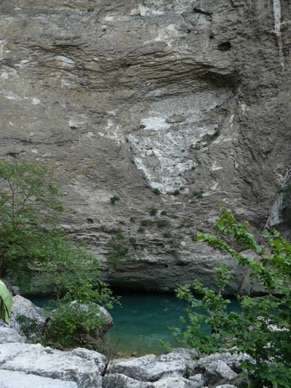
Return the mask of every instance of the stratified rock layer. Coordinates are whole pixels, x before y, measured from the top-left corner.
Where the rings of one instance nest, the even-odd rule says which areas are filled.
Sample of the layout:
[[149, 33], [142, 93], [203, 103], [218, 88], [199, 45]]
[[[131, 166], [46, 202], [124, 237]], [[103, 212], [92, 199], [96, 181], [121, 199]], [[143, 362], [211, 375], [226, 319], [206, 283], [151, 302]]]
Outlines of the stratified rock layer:
[[221, 2], [214, 0], [195, 1], [183, 0], [82, 1], [4, 0], [0, 6], [0, 102], [1, 106], [0, 157], [16, 157], [45, 162], [61, 185], [66, 206], [74, 210], [62, 222], [74, 237], [84, 237], [90, 244], [97, 257], [104, 258], [112, 251], [112, 239], [120, 229], [124, 235], [121, 243], [128, 251], [123, 256], [115, 249], [112, 256], [125, 262], [112, 268], [106, 279], [118, 285], [167, 290], [195, 276], [209, 284], [213, 267], [222, 256], [193, 241], [192, 236], [195, 229], [209, 229], [218, 214], [218, 205], [223, 204], [233, 209], [240, 217], [250, 220], [259, 229], [265, 224], [280, 187], [289, 168], [290, 148], [290, 37], [289, 30], [291, 9], [287, 1], [263, 0], [257, 2], [229, 0]]

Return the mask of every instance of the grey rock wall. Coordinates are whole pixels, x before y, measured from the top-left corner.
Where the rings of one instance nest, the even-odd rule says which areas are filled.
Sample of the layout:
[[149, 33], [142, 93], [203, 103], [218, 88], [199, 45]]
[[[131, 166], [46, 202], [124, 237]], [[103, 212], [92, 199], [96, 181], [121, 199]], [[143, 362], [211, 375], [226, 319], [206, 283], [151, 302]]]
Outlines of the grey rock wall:
[[[103, 0], [51, 0], [3, 0], [0, 5], [0, 102], [1, 110], [0, 133], [0, 157], [16, 157], [43, 162], [51, 167], [55, 178], [61, 184], [65, 205], [72, 210], [61, 221], [73, 237], [85, 237], [94, 253], [103, 260], [111, 252], [110, 241], [120, 229], [124, 236], [122, 243], [128, 250], [121, 265], [112, 267], [106, 279], [123, 286], [170, 289], [178, 282], [197, 276], [205, 282], [212, 283], [211, 272], [220, 255], [192, 240], [194, 229], [209, 229], [218, 215], [218, 205], [223, 204], [234, 210], [239, 217], [249, 220], [259, 230], [267, 221], [290, 162], [290, 80], [290, 3], [285, 0], [238, 1], [142, 0], [115, 1]], [[115, 196], [120, 198], [113, 205], [109, 199]], [[158, 209], [153, 217], [148, 213], [153, 208]]]

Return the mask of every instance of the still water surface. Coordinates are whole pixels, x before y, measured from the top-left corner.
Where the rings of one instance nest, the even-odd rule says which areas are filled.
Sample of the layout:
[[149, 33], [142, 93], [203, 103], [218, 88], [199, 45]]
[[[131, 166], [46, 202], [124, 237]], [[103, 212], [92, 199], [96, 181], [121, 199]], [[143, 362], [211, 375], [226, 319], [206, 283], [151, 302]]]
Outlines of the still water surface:
[[176, 298], [174, 295], [140, 293], [136, 294], [128, 293], [123, 293], [121, 296], [121, 306], [115, 306], [110, 312], [114, 321], [114, 325], [109, 331], [107, 337], [112, 346], [116, 346], [117, 351], [127, 355], [135, 352], [139, 355], [151, 353], [159, 354], [165, 351], [165, 347], [161, 343], [161, 341], [173, 342], [173, 337], [169, 328], [173, 326], [182, 327], [182, 323], [179, 321], [179, 317], [184, 315], [183, 309], [184, 303]]
[[[121, 306], [117, 305], [109, 311], [113, 318], [114, 322], [113, 326], [106, 335], [109, 342], [117, 353], [121, 353], [127, 356], [133, 354], [142, 355], [152, 353], [159, 355], [167, 350], [161, 341], [169, 342], [174, 347], [180, 346], [174, 340], [170, 327], [184, 327], [179, 318], [185, 316], [183, 308], [185, 307], [185, 303], [171, 294], [132, 293], [118, 293], [121, 297]], [[32, 301], [38, 306], [43, 307], [49, 300], [42, 298], [41, 299], [33, 298]], [[236, 309], [237, 304], [232, 303], [231, 309]]]
[[[121, 304], [113, 306], [115, 307], [109, 310], [114, 322], [113, 326], [106, 335], [107, 340], [117, 353], [121, 353], [125, 355], [130, 355], [134, 353], [141, 355], [152, 353], [159, 355], [166, 351], [165, 347], [160, 341], [173, 342], [173, 337], [169, 328], [173, 326], [182, 327], [182, 323], [179, 321], [179, 317], [184, 315], [183, 309], [184, 303], [171, 294], [159, 294], [118, 292]], [[50, 303], [50, 298], [38, 297], [30, 298], [34, 304], [40, 307], [44, 307]]]

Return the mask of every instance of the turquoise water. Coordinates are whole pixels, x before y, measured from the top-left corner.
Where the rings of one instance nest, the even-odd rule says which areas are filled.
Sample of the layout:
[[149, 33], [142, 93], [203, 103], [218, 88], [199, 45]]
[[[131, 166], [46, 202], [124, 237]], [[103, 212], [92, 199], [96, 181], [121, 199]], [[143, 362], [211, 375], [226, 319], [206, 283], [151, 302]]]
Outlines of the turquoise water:
[[184, 315], [183, 309], [184, 303], [176, 298], [174, 295], [158, 294], [137, 294], [128, 293], [122, 294], [121, 302], [122, 306], [115, 306], [110, 312], [114, 321], [114, 325], [108, 332], [107, 337], [112, 346], [116, 347], [116, 351], [128, 355], [134, 353], [139, 355], [151, 353], [159, 354], [167, 350], [161, 343], [161, 341], [173, 342], [173, 336], [169, 327], [174, 326], [182, 327], [182, 323], [179, 321], [179, 317]]
[[[121, 298], [121, 306], [117, 305], [109, 311], [114, 321], [113, 326], [106, 335], [107, 340], [117, 353], [121, 353], [125, 355], [130, 355], [134, 353], [140, 355], [152, 353], [156, 354], [160, 354], [166, 351], [165, 346], [161, 344], [161, 341], [171, 342], [174, 346], [173, 337], [169, 328], [170, 326], [182, 327], [179, 317], [184, 315], [183, 307], [184, 303], [176, 298], [174, 295], [162, 294], [134, 293], [118, 293]], [[30, 298], [34, 304], [42, 308], [50, 302], [50, 298], [40, 297]]]
[[[121, 306], [117, 305], [109, 311], [113, 318], [114, 322], [113, 326], [106, 335], [108, 341], [114, 350], [127, 356], [133, 354], [142, 355], [151, 353], [158, 354], [164, 353], [167, 349], [160, 341], [168, 342], [174, 347], [180, 346], [174, 340], [172, 333], [169, 327], [177, 327], [184, 328], [179, 317], [185, 317], [184, 310], [184, 302], [178, 299], [173, 294], [161, 294], [135, 293], [133, 291], [130, 293], [118, 293], [121, 297]], [[32, 301], [38, 306], [42, 307], [49, 302], [49, 298], [33, 298]], [[232, 303], [230, 309], [237, 309], [237, 303]]]

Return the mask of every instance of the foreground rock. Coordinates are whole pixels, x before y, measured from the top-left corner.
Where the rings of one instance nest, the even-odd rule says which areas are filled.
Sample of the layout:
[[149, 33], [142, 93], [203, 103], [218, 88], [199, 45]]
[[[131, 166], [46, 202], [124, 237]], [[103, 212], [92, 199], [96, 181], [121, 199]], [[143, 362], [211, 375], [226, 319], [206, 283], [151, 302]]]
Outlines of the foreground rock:
[[[36, 306], [29, 300], [25, 298], [20, 295], [13, 296], [13, 304], [11, 313], [11, 317], [9, 327], [15, 329], [20, 335], [28, 337], [31, 339], [43, 331], [46, 320], [46, 318], [42, 309]], [[22, 328], [22, 323], [24, 328], [25, 327], [31, 326], [33, 330], [25, 330], [25, 334]]]
[[[63, 385], [59, 387], [82, 387], [86, 388], [93, 387], [102, 387], [102, 373], [104, 373], [107, 362], [106, 357], [96, 352], [87, 350], [82, 348], [78, 348], [70, 352], [66, 351], [65, 352], [57, 350], [37, 344], [36, 345], [30, 344], [13, 343], [9, 344], [0, 344], [0, 370], [3, 374], [0, 374], [0, 386], [3, 386], [9, 373], [17, 372], [16, 378], [25, 377], [22, 386], [22, 380], [18, 381], [18, 387], [22, 387], [30, 381], [34, 382], [34, 376], [39, 376], [55, 380], [54, 382], [56, 387], [59, 380], [66, 382], [71, 382], [71, 384]], [[49, 386], [50, 380], [44, 380], [45, 386]], [[7, 385], [9, 388], [14, 386]], [[1, 379], [4, 380], [3, 385]]]
[[0, 326], [0, 382], [1, 388], [31, 388], [32, 386], [44, 388], [152, 388], [187, 388], [220, 387], [229, 388], [236, 387], [239, 374], [241, 370], [239, 362], [244, 357], [227, 353], [222, 354], [218, 353], [202, 358], [195, 350], [183, 349], [177, 349], [167, 354], [159, 356], [151, 355], [119, 361], [115, 360], [109, 369], [109, 361], [105, 356], [97, 352], [81, 348], [77, 348], [71, 351], [63, 351], [57, 350], [37, 344], [30, 344], [18, 341], [23, 341], [23, 337], [19, 336], [15, 329]]
[[181, 388], [195, 388], [223, 386], [228, 387], [235, 386], [238, 377], [238, 373], [242, 371], [239, 362], [246, 356], [238, 355], [232, 355], [229, 353], [218, 353], [210, 356], [202, 357], [194, 350], [180, 349], [176, 349], [170, 353], [157, 357], [153, 355], [149, 355], [135, 359], [120, 361], [110, 368], [109, 372], [103, 379], [103, 388], [131, 388], [135, 387], [152, 388], [166, 388], [170, 387]]
[[168, 354], [157, 357], [153, 355], [149, 355], [135, 359], [130, 359], [119, 362], [112, 366], [105, 376], [107, 361], [106, 357], [96, 352], [80, 348], [67, 352], [58, 351], [48, 347], [44, 347], [39, 344], [35, 345], [29, 344], [11, 343], [0, 345], [0, 381], [1, 387], [14, 388], [15, 378], [22, 388], [28, 387], [34, 382], [40, 386], [63, 387], [96, 388], [100, 387], [107, 388], [167, 388], [171, 387], [180, 388], [191, 388], [214, 387], [225, 384], [235, 383], [238, 375], [231, 367], [236, 364], [236, 370], [240, 371], [238, 364], [240, 357], [227, 354], [218, 354], [198, 359], [197, 352], [184, 349], [178, 349]]
[[0, 378], [1, 388], [29, 388], [33, 387], [40, 388], [38, 387], [45, 388], [78, 388], [77, 383], [70, 381], [65, 381], [57, 379], [48, 378], [30, 374], [27, 374], [23, 372], [19, 372], [4, 370], [0, 370]]

